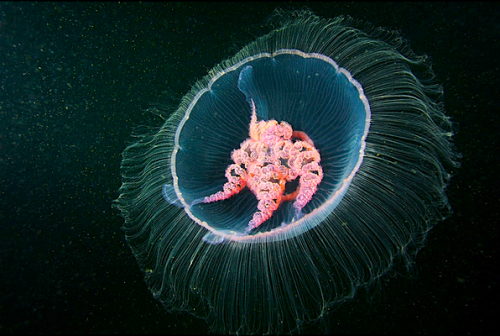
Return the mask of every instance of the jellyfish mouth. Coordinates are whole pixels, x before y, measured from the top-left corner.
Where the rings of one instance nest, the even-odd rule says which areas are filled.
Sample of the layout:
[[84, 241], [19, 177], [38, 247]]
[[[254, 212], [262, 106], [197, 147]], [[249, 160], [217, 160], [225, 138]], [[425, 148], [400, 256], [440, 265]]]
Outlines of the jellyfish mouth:
[[[273, 213], [279, 208], [282, 202], [294, 200], [295, 218], [299, 218], [303, 216], [302, 210], [313, 197], [323, 177], [323, 171], [320, 163], [321, 157], [312, 140], [303, 131], [294, 131], [288, 123], [284, 122], [279, 123], [274, 119], [267, 121], [257, 121], [256, 105], [250, 97], [251, 119], [249, 127], [249, 138], [240, 144], [240, 149], [232, 151], [232, 159], [234, 163], [228, 166], [225, 173], [227, 180], [222, 190], [205, 197], [201, 200], [195, 200], [195, 204], [204, 203], [209, 203], [226, 200], [238, 194], [246, 187], [254, 194], [258, 201], [257, 209], [245, 230], [245, 234], [248, 234], [272, 217]], [[294, 191], [287, 190], [287, 184], [291, 185], [295, 180]]]

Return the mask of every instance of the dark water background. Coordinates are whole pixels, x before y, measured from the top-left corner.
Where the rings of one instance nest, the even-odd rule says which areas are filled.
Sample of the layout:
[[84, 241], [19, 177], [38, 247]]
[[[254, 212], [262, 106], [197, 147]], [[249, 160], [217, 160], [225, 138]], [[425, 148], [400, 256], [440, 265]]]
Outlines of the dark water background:
[[[474, 333], [496, 331], [499, 310], [498, 291], [500, 202], [499, 198], [500, 72], [500, 5], [492, 3], [406, 3], [400, 4], [331, 3], [179, 4], [97, 3], [0, 3], [0, 333], [207, 333], [207, 324], [186, 314], [168, 314], [150, 294], [121, 230], [123, 220], [111, 206], [121, 182], [119, 168], [123, 149], [130, 140], [131, 130], [140, 124], [161, 125], [161, 119], [145, 110], [156, 102], [173, 106], [192, 85], [217, 63], [231, 56], [249, 42], [269, 31], [263, 24], [275, 7], [299, 9], [306, 5], [318, 15], [328, 17], [346, 14], [381, 26], [400, 29], [416, 53], [431, 55], [438, 81], [444, 84], [447, 114], [460, 124], [455, 143], [463, 154], [462, 167], [452, 181], [448, 192], [454, 215], [431, 231], [427, 246], [419, 253], [414, 270], [410, 274], [398, 273], [382, 281], [371, 296], [362, 295], [324, 320], [329, 331], [337, 333]], [[313, 325], [304, 332], [322, 332], [322, 328]]]

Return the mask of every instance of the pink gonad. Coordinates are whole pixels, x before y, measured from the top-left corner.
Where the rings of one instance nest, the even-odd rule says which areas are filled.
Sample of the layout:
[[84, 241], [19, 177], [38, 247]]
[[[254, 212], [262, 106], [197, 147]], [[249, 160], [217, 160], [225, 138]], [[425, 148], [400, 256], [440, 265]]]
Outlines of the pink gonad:
[[[314, 146], [313, 142], [304, 132], [294, 131], [290, 125], [283, 121], [279, 124], [276, 120], [262, 121], [257, 122], [255, 103], [250, 99], [252, 113], [249, 131], [250, 138], [242, 142], [239, 149], [233, 151], [231, 156], [234, 163], [227, 167], [225, 174], [228, 181], [223, 185], [223, 190], [204, 198], [202, 203], [209, 203], [227, 199], [238, 193], [246, 186], [251, 190], [258, 200], [258, 210], [250, 221], [246, 231], [247, 233], [256, 228], [271, 217], [283, 201], [295, 200], [293, 204], [296, 218], [301, 218], [303, 207], [310, 201], [323, 177], [323, 171], [320, 165], [320, 154]], [[300, 177], [297, 189], [293, 192], [285, 195], [285, 187], [286, 183], [294, 180]]]

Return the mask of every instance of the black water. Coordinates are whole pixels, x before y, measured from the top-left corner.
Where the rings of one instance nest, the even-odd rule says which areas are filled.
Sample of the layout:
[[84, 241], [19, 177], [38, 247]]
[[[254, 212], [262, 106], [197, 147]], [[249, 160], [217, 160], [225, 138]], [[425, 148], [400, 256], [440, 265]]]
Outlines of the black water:
[[[135, 260], [124, 240], [121, 216], [110, 206], [121, 183], [119, 168], [122, 150], [131, 139], [129, 134], [138, 125], [160, 125], [161, 118], [145, 110], [155, 103], [173, 107], [192, 84], [216, 64], [269, 30], [263, 24], [275, 7], [302, 9], [305, 3], [212, 4], [60, 3], [0, 3], [0, 333], [207, 333], [207, 325], [186, 314], [176, 315], [167, 313], [148, 291]], [[318, 15], [330, 18], [344, 13], [371, 22], [375, 25], [400, 29], [417, 53], [431, 55], [437, 78], [444, 85], [447, 114], [460, 124], [455, 143], [464, 156], [461, 169], [452, 180], [448, 193], [455, 214], [430, 232], [427, 246], [418, 255], [414, 269], [408, 274], [401, 271], [386, 279], [369, 295], [363, 294], [328, 317], [323, 325], [309, 327], [305, 332], [327, 331], [338, 333], [468, 333], [493, 332], [498, 311], [498, 252], [500, 204], [499, 163], [500, 88], [498, 57], [500, 53], [500, 5], [487, 3], [471, 4], [424, 3], [420, 4], [306, 3]]]

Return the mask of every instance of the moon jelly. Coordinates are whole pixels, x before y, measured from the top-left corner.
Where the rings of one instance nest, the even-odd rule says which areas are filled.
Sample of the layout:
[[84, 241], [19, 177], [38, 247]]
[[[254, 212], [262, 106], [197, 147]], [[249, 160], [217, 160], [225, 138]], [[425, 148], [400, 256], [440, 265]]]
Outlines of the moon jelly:
[[142, 135], [124, 151], [122, 166], [123, 183], [117, 205], [125, 219], [126, 237], [154, 295], [170, 310], [183, 310], [206, 319], [215, 331], [234, 333], [263, 333], [288, 332], [322, 317], [326, 311], [353, 297], [358, 288], [371, 284], [391, 269], [397, 261], [404, 266], [410, 263], [434, 224], [451, 213], [444, 191], [458, 157], [451, 144], [452, 126], [442, 109], [442, 87], [432, 82], [433, 74], [425, 57], [415, 55], [397, 33], [363, 26], [348, 18], [322, 19], [307, 11], [294, 12], [277, 12], [277, 28], [246, 46], [234, 56], [216, 66], [183, 98], [178, 108], [156, 132]]

